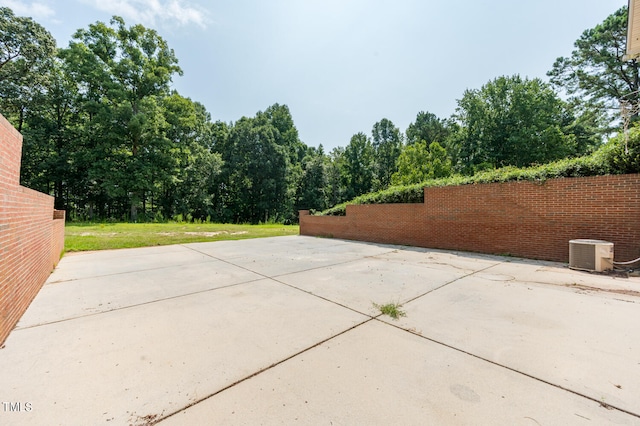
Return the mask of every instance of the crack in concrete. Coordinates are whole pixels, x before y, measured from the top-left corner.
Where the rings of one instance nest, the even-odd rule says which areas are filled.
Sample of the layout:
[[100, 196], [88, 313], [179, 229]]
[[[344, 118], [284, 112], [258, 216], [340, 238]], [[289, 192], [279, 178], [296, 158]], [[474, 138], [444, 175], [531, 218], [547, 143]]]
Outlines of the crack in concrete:
[[[603, 402], [596, 398], [541, 378], [534, 376], [530, 374], [497, 362], [465, 350], [440, 341], [423, 335], [422, 334], [385, 321], [381, 321], [377, 317], [376, 320], [382, 323], [411, 334], [431, 342], [483, 361], [540, 382], [570, 393], [589, 400], [603, 406]], [[635, 413], [623, 408], [607, 403], [605, 408], [616, 410], [640, 419], [640, 413]]]
[[[183, 247], [211, 258], [255, 274], [260, 278], [226, 286], [173, 296], [156, 300], [109, 310], [21, 328], [16, 331], [67, 321], [89, 316], [99, 315], [117, 310], [133, 308], [149, 304], [241, 285], [267, 279], [331, 303], [366, 317], [366, 319], [341, 331], [237, 380], [206, 396], [194, 400], [189, 404], [170, 413], [151, 418], [145, 418], [149, 425], [154, 425], [238, 385], [326, 343], [334, 339], [373, 321], [378, 322], [434, 343], [494, 365], [594, 402], [601, 405], [601, 401], [595, 398], [519, 370], [423, 335], [414, 330], [401, 327], [380, 319], [384, 314], [372, 315], [355, 309], [335, 301], [276, 279], [278, 277], [319, 269], [351, 263], [391, 253], [398, 250], [391, 250], [386, 253], [368, 256], [363, 256], [358, 258], [300, 270], [294, 272], [271, 276], [256, 271], [246, 267], [201, 251], [183, 244]], [[456, 278], [405, 301], [403, 305], [414, 301], [459, 281], [498, 266], [501, 262], [493, 264]], [[589, 291], [598, 291], [635, 296], [640, 296], [640, 292], [629, 290], [613, 290], [566, 284], [561, 286]], [[616, 410], [638, 418], [640, 415], [608, 403], [607, 408]], [[140, 271], [133, 271], [106, 275], [118, 275]], [[162, 269], [166, 268], [154, 268], [148, 270]], [[55, 282], [67, 282], [72, 280]]]
[[179, 267], [199, 265], [211, 262], [210, 260], [203, 260], [205, 261], [194, 263], [189, 263], [166, 266], [149, 268], [147, 269], [138, 269], [131, 271], [125, 271], [99, 275], [101, 274], [78, 278], [66, 279], [55, 281], [46, 282], [45, 285], [51, 285], [82, 280], [89, 279], [99, 278], [122, 275], [131, 274], [142, 272], [167, 269]]
[[255, 372], [240, 379], [218, 390], [211, 394], [194, 401], [188, 405], [177, 410], [161, 418], [159, 418], [148, 425], [154, 425], [169, 418], [187, 409], [196, 405], [217, 395], [240, 384], [269, 370], [303, 354], [330, 341], [363, 325], [374, 320], [372, 317], [365, 320], [308, 347], [297, 352]]
[[18, 331], [65, 322], [83, 318], [106, 314], [117, 311], [134, 308], [164, 301], [171, 300], [214, 291], [222, 289], [230, 288], [263, 280], [264, 278], [260, 277], [255, 279], [238, 283], [207, 289], [197, 291], [153, 300], [145, 302], [118, 307], [112, 309], [100, 311], [52, 321], [20, 327], [19, 324], [13, 331]]

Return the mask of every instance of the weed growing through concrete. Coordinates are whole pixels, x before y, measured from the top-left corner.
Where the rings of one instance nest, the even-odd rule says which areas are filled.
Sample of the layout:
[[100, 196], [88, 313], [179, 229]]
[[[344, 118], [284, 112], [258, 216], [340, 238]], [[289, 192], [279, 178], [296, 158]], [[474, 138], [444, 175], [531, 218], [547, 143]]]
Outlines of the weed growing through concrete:
[[400, 309], [402, 305], [395, 303], [389, 303], [384, 305], [380, 305], [373, 302], [373, 306], [381, 312], [382, 314], [387, 315], [396, 320], [402, 317], [406, 316], [406, 313]]

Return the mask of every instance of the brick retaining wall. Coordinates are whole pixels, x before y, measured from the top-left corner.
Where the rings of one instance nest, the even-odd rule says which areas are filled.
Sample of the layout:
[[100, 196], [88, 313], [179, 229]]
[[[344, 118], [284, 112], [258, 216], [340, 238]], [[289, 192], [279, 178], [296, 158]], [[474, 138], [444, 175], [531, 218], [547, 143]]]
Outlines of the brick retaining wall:
[[64, 244], [64, 228], [65, 216], [64, 211], [54, 211], [54, 198], [19, 185], [22, 142], [22, 137], [0, 114], [0, 345], [4, 341], [38, 292], [59, 260]]
[[568, 262], [569, 240], [582, 238], [607, 240], [615, 244], [615, 261], [625, 261], [640, 257], [640, 174], [553, 179], [545, 182], [514, 182], [425, 188], [425, 201], [421, 204], [396, 204], [348, 205], [344, 217], [310, 216], [307, 211], [300, 211], [300, 234], [423, 247], [509, 255], [528, 258]]

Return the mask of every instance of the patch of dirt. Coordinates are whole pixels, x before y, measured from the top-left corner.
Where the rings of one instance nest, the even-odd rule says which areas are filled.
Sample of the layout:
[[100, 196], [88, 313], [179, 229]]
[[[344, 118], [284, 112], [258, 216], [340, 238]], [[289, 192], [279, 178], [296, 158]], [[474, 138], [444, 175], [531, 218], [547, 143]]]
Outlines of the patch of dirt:
[[97, 252], [95, 251], [97, 250], [92, 250], [90, 251], [69, 251], [65, 252], [64, 257], [68, 257], [72, 256], [83, 255], [93, 253]]
[[[155, 424], [155, 421], [158, 419], [159, 415], [157, 414], [150, 414], [143, 416], [137, 415], [135, 419], [133, 420], [128, 420], [130, 421], [129, 426], [147, 426]], [[134, 413], [133, 412], [132, 417], [136, 414]], [[134, 422], [136, 423], [131, 423]]]
[[572, 288], [580, 290], [589, 291], [603, 292], [619, 294], [633, 296], [640, 297], [640, 291], [633, 290], [613, 289], [608, 289], [596, 287], [592, 287], [579, 284], [565, 284], [566, 287]]
[[217, 231], [213, 232], [161, 232], [156, 235], [166, 236], [187, 235], [199, 236], [212, 237], [220, 235], [239, 235], [248, 233], [248, 231], [231, 232], [227, 231]]

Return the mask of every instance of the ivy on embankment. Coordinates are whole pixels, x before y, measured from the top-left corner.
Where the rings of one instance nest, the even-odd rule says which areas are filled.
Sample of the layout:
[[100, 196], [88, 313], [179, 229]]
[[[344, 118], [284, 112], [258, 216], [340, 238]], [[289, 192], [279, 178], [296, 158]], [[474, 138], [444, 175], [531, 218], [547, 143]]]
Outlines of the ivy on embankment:
[[629, 131], [628, 140], [622, 134], [611, 139], [599, 149], [590, 155], [582, 157], [565, 159], [542, 165], [523, 168], [507, 167], [479, 172], [471, 176], [456, 175], [445, 178], [433, 179], [422, 183], [402, 186], [393, 186], [377, 192], [365, 194], [316, 214], [335, 216], [345, 216], [347, 204], [419, 203], [424, 203], [424, 192], [422, 188], [517, 181], [535, 181], [542, 182], [550, 179], [570, 177], [581, 177], [633, 173], [640, 173], [640, 128], [634, 127]]

